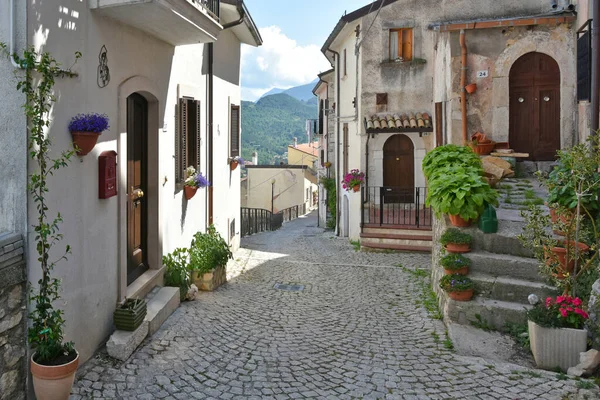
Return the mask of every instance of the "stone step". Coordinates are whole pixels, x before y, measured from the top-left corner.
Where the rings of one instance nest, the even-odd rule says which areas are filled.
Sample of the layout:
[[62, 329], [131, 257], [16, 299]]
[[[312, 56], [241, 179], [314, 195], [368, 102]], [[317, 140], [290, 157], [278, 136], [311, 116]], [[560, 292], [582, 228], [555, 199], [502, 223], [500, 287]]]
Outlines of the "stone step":
[[389, 250], [405, 252], [420, 252], [431, 253], [431, 246], [421, 246], [410, 244], [391, 244], [383, 243], [385, 244], [375, 243], [365, 243], [361, 242], [361, 249], [370, 250]]
[[180, 289], [176, 287], [156, 287], [146, 296], [147, 306], [147, 313], [145, 319], [149, 323], [148, 330], [148, 335], [153, 335], [173, 312], [177, 309], [180, 303]]
[[543, 283], [517, 279], [503, 276], [497, 277], [485, 274], [477, 273], [470, 273], [469, 276], [474, 282], [476, 286], [476, 292], [478, 295], [489, 299], [516, 303], [520, 303], [524, 305], [528, 304], [528, 296], [535, 293], [540, 299], [544, 299], [549, 296], [556, 296], [560, 293], [556, 289]]
[[396, 228], [392, 226], [388, 226], [370, 225], [365, 224], [362, 230], [363, 234], [403, 235], [408, 236], [408, 235], [417, 236], [426, 236], [429, 238], [431, 238], [433, 234], [431, 228], [432, 227], [408, 229]]
[[[506, 323], [521, 324], [526, 324], [526, 310], [532, 306], [512, 302], [493, 300], [487, 299], [481, 296], [476, 296], [470, 301], [456, 301], [449, 298], [446, 299], [443, 312], [446, 319], [453, 322], [463, 325], [471, 325], [475, 322], [483, 323], [489, 327], [501, 331], [506, 331]], [[444, 292], [443, 296], [448, 296]]]
[[501, 276], [537, 282], [542, 282], [543, 280], [539, 274], [538, 261], [534, 259], [503, 254], [496, 254], [483, 251], [475, 251], [463, 254], [472, 261], [471, 273], [482, 273], [496, 277]]
[[371, 244], [389, 244], [426, 247], [432, 248], [432, 244], [431, 237], [424, 236], [410, 235], [402, 235], [380, 234], [374, 234], [364, 233], [360, 235], [361, 239], [361, 243], [366, 245]]
[[514, 221], [500, 220], [497, 233], [482, 233], [475, 224], [468, 228], [463, 228], [464, 231], [472, 235], [473, 239], [472, 246], [473, 250], [480, 250], [498, 254], [503, 254], [524, 257], [533, 257], [532, 252], [525, 248], [523, 246], [517, 237], [517, 235], [521, 234], [524, 223], [519, 221]]

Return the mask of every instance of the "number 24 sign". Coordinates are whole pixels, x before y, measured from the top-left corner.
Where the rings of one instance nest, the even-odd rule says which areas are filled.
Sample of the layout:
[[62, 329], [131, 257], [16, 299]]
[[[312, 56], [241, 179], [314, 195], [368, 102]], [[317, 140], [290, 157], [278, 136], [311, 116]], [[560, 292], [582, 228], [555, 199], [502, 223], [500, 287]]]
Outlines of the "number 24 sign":
[[480, 70], [482, 71], [477, 71], [477, 78], [487, 78], [488, 76], [488, 70]]

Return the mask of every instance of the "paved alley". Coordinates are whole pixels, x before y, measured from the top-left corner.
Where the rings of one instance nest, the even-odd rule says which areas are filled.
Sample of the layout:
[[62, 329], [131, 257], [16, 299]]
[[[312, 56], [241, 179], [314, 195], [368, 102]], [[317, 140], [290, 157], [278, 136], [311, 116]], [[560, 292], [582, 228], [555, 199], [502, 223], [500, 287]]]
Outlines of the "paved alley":
[[445, 329], [441, 321], [431, 319], [421, 304], [422, 282], [406, 269], [430, 268], [429, 254], [357, 253], [349, 242], [317, 227], [316, 212], [309, 216], [286, 224], [281, 230], [245, 238], [231, 265], [229, 283], [212, 293], [201, 293], [196, 301], [183, 303], [155, 335], [149, 338], [127, 362], [117, 363], [101, 353], [80, 369], [72, 398], [179, 399], [532, 399], [597, 398], [598, 393], [581, 389], [582, 384], [555, 373], [527, 369], [512, 365], [455, 355], [444, 346]]

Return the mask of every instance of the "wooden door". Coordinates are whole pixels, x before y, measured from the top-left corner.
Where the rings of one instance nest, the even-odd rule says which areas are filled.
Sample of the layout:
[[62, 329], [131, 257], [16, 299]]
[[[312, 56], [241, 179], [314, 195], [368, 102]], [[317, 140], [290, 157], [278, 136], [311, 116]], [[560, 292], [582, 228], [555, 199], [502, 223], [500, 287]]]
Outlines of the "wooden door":
[[127, 232], [128, 254], [127, 280], [128, 286], [148, 269], [147, 256], [147, 200], [148, 196], [147, 185], [147, 172], [148, 104], [145, 98], [138, 94], [133, 94], [127, 98], [127, 144], [128, 152], [127, 157], [128, 161], [127, 168], [128, 208], [127, 220], [128, 228]]
[[545, 54], [534, 52], [524, 55], [515, 62], [511, 68], [509, 80], [510, 92], [509, 141], [511, 148], [518, 152], [525, 152], [530, 154], [530, 160], [539, 161], [550, 161], [555, 159], [557, 150], [560, 149], [560, 69], [555, 60]]
[[411, 139], [407, 136], [402, 134], [398, 134], [389, 138], [384, 145], [384, 156], [383, 167], [385, 198], [386, 203], [410, 203], [414, 202], [414, 146]]

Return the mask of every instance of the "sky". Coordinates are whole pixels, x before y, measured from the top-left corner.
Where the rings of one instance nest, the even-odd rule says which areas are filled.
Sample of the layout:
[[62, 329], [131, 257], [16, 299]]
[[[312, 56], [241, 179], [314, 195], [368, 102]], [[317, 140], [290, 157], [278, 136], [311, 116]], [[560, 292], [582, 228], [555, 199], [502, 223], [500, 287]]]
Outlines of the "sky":
[[372, 0], [245, 0], [245, 3], [263, 38], [263, 46], [256, 48], [246, 45], [242, 46], [242, 99], [254, 101], [266, 92], [275, 87], [284, 89], [309, 83], [316, 79], [318, 73], [328, 70], [331, 66], [320, 50], [325, 41], [345, 11], [351, 12], [365, 5], [370, 4]]

